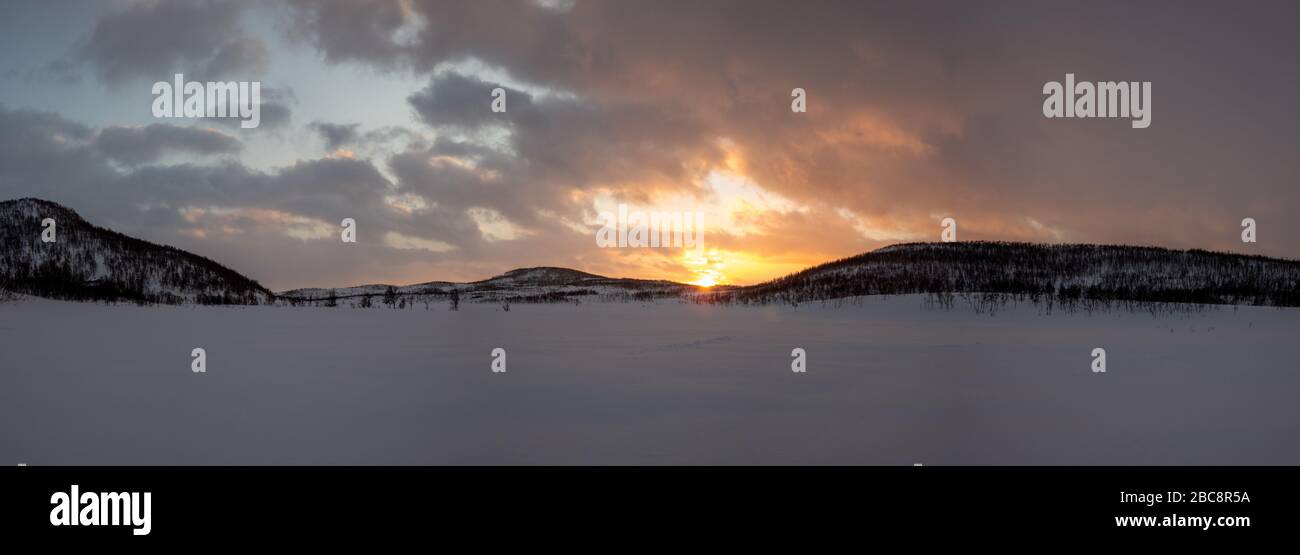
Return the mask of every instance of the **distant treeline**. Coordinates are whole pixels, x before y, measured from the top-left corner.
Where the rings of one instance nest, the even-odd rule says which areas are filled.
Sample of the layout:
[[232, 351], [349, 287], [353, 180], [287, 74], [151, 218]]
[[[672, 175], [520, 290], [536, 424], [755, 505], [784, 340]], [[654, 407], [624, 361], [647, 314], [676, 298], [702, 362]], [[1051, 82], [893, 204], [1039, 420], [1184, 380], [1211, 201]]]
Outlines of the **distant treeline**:
[[939, 304], [951, 303], [953, 294], [984, 294], [998, 297], [1045, 301], [1065, 306], [1120, 302], [1225, 304], [1300, 307], [1300, 261], [1196, 250], [1182, 251], [1151, 247], [1084, 245], [1053, 245], [1001, 242], [907, 243], [831, 262], [761, 284], [695, 294], [695, 303], [744, 304], [799, 303], [869, 295], [928, 294]]
[[[509, 292], [499, 287], [488, 291], [465, 288], [458, 301], [473, 303], [526, 304], [579, 304], [585, 300], [591, 302], [646, 302], [658, 299], [682, 297], [678, 289], [662, 289], [639, 291], [600, 291], [592, 289], [571, 289], [530, 293]], [[433, 305], [451, 302], [452, 297], [448, 291], [426, 291], [416, 293], [373, 293], [349, 294], [327, 293], [319, 297], [307, 298], [283, 295], [276, 298], [275, 304], [286, 306], [350, 307], [355, 308], [416, 308], [421, 305], [426, 309]]]
[[[702, 288], [665, 281], [609, 278], [565, 268], [543, 267], [517, 269], [487, 280], [462, 284], [434, 282], [401, 288], [375, 285], [339, 290], [308, 289], [291, 291], [279, 297], [245, 276], [202, 256], [144, 241], [89, 224], [69, 208], [36, 198], [0, 202], [0, 291], [61, 299], [140, 303], [261, 304], [406, 308], [438, 302], [515, 303], [576, 303], [582, 300], [636, 302], [675, 297], [710, 304], [792, 304], [876, 295], [926, 294], [932, 304], [951, 306], [957, 297], [982, 305], [1022, 299], [1070, 308], [1119, 304], [1130, 306], [1171, 303], [1300, 307], [1300, 261], [1196, 250], [1184, 251], [1152, 247], [1040, 244], [995, 242], [916, 243], [897, 245], [828, 263], [758, 285]], [[56, 242], [42, 242], [43, 218], [56, 220]]]

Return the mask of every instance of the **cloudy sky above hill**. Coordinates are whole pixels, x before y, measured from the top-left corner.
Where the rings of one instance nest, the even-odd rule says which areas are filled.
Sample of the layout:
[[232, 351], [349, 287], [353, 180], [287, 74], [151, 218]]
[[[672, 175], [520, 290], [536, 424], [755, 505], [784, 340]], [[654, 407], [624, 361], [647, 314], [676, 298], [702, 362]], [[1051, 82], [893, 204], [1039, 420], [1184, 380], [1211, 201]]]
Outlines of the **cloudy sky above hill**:
[[[1300, 258], [1300, 156], [1298, 5], [1292, 2], [1072, 2], [498, 1], [359, 0], [354, 2], [116, 1], [5, 1], [0, 11], [0, 199], [34, 196], [66, 204], [97, 224], [214, 258], [274, 288], [483, 279], [519, 266], [554, 265], [617, 276], [751, 283], [896, 242], [938, 239], [943, 217], [957, 219], [960, 238], [1138, 244], [1225, 250]], [[261, 81], [261, 126], [247, 130], [226, 121], [153, 118], [151, 86], [179, 72], [188, 80]], [[1070, 72], [1087, 81], [1151, 81], [1151, 127], [1134, 130], [1125, 119], [1048, 119], [1043, 116], [1043, 85]], [[622, 203], [645, 210], [705, 212], [705, 251], [597, 247], [598, 214]], [[1242, 244], [1239, 223], [1248, 216], [1258, 221], [1258, 243]], [[356, 219], [358, 244], [339, 241], [339, 222]], [[807, 113], [790, 111], [793, 88], [807, 91]], [[507, 112], [491, 112], [491, 90], [507, 90]]]

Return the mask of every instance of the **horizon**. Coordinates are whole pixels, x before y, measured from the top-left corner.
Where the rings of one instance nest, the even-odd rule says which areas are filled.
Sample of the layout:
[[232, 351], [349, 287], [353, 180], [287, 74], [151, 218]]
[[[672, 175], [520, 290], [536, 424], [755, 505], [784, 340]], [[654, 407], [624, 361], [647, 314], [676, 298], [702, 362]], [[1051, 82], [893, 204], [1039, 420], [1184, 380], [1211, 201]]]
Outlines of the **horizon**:
[[[642, 281], [666, 281], [674, 285], [693, 286], [705, 291], [715, 287], [727, 287], [740, 288], [762, 285], [811, 270], [891, 248], [914, 246], [945, 245], [1024, 245], [1038, 247], [1093, 247], [1127, 249], [1150, 249], [1173, 252], [1204, 252], [1209, 254], [1255, 258], [1284, 262], [1300, 262], [1298, 259], [1193, 247], [1182, 249], [1158, 245], [1148, 245], [1113, 243], [1086, 243], [986, 240], [952, 241], [942, 241], [910, 241], [889, 244], [858, 253], [819, 262], [791, 272], [752, 284], [719, 283], [706, 285], [702, 284], [623, 275], [608, 275], [593, 273], [580, 269], [553, 265], [523, 266], [502, 270], [478, 279], [456, 280], [435, 279], [408, 283], [388, 283], [378, 282], [342, 285], [293, 287], [267, 290], [277, 296], [294, 291], [352, 289], [371, 287], [391, 287], [404, 288], [436, 283], [446, 283], [462, 285], [486, 282], [518, 272], [533, 270], [560, 270], [576, 272], [604, 279]], [[244, 270], [215, 259], [171, 245], [155, 243], [165, 247], [176, 248], [186, 253], [201, 256], [238, 273], [260, 285], [261, 281]], [[80, 216], [76, 208], [45, 199], [34, 197], [0, 200], [0, 204], [30, 201], [53, 204]], [[98, 225], [81, 217], [87, 224], [120, 234], [115, 230]], [[121, 234], [132, 239], [141, 238]]]
[[[0, 31], [6, 46], [0, 54], [0, 197], [38, 197], [72, 206], [99, 225], [249, 269], [272, 291], [360, 283], [466, 282], [510, 268], [547, 266], [700, 285], [761, 283], [822, 263], [898, 243], [939, 240], [951, 218], [959, 240], [1150, 245], [1300, 259], [1300, 225], [1285, 209], [1300, 204], [1300, 172], [1290, 151], [1300, 138], [1288, 91], [1300, 87], [1300, 72], [1288, 58], [1295, 4], [1260, 2], [1228, 28], [1214, 23], [1225, 8], [1213, 3], [1103, 3], [1086, 6], [1023, 4], [1001, 11], [959, 2], [888, 3], [830, 2], [793, 8], [782, 2], [719, 2], [664, 10], [652, 5], [541, 1], [459, 4], [427, 0], [379, 0], [365, 4], [179, 0], [9, 3]], [[603, 218], [625, 208], [648, 214], [692, 215], [703, 250], [601, 241]], [[214, 81], [251, 84], [252, 98], [233, 88], [229, 106], [256, 108], [252, 116], [220, 118], [203, 110]], [[1158, 17], [1169, 24], [1148, 30], [1114, 22]], [[1258, 243], [1239, 239], [1245, 218], [1258, 223]], [[353, 221], [355, 245], [338, 241], [342, 221]], [[792, 15], [805, 24], [781, 26]]]

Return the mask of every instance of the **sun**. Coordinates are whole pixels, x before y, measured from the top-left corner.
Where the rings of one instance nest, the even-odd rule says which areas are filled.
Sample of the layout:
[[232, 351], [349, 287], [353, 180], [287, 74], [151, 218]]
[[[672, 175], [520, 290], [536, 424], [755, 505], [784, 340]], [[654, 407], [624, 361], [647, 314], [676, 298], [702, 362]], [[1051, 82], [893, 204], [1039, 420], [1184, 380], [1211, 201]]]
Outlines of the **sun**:
[[704, 251], [698, 250], [696, 251], [687, 251], [683, 253], [682, 261], [689, 271], [694, 274], [695, 279], [687, 283], [703, 287], [711, 287], [727, 281], [726, 277], [723, 273], [725, 265], [719, 252], [715, 250]]
[[712, 276], [704, 276], [691, 283], [691, 284], [703, 287], [711, 287], [717, 285], [717, 280]]

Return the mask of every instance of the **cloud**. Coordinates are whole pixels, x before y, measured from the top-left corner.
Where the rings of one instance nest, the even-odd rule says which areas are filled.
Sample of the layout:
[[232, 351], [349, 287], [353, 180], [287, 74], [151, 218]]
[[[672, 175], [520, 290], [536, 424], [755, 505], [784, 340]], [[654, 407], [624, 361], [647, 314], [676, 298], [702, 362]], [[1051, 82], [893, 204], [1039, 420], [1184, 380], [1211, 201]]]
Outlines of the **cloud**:
[[231, 76], [263, 75], [269, 66], [269, 56], [266, 45], [260, 40], [250, 37], [237, 37], [226, 42], [215, 55], [207, 61], [203, 69], [197, 74], [216, 79]]
[[264, 73], [267, 67], [266, 49], [259, 39], [243, 35], [240, 26], [240, 17], [248, 3], [242, 0], [178, 0], [121, 3], [100, 17], [74, 54], [76, 60], [89, 63], [103, 82], [117, 86], [132, 80], [158, 81], [177, 73], [185, 73], [189, 78], [211, 80], [226, 79], [249, 80]]
[[359, 123], [347, 124], [339, 124], [324, 122], [314, 122], [308, 126], [320, 135], [325, 141], [326, 149], [332, 151], [344, 146], [351, 144], [358, 139], [359, 135], [358, 133]]
[[[419, 119], [438, 132], [468, 132], [474, 140], [462, 141], [439, 139], [429, 151], [396, 156], [392, 164], [406, 190], [430, 195], [430, 199], [458, 206], [494, 208], [515, 223], [534, 224], [539, 209], [568, 213], [574, 209], [566, 195], [573, 189], [616, 191], [634, 198], [655, 190], [697, 192], [696, 182], [704, 177], [709, 166], [721, 162], [723, 153], [695, 120], [650, 104], [606, 105], [601, 98], [535, 97], [521, 90], [506, 87], [507, 112], [495, 113], [490, 110], [490, 91], [501, 85], [453, 72], [435, 75], [428, 86], [408, 98]], [[505, 135], [493, 141], [490, 133], [493, 128], [504, 129]]]
[[[1300, 78], [1281, 53], [1293, 45], [1293, 8], [1282, 2], [1234, 16], [1234, 27], [1251, 32], [1231, 35], [1214, 32], [1215, 6], [1108, 3], [1085, 6], [1023, 2], [998, 11], [962, 2], [891, 4], [833, 2], [794, 6], [782, 1], [726, 0], [667, 9], [653, 3], [577, 2], [560, 10], [529, 2], [393, 1], [361, 5], [295, 3], [304, 24], [298, 30], [331, 62], [398, 68], [430, 76], [430, 84], [409, 99], [422, 123], [474, 143], [501, 147], [478, 165], [480, 176], [450, 167], [431, 170], [399, 156], [400, 185], [435, 202], [493, 207], [512, 221], [528, 222], [531, 207], [575, 217], [576, 207], [557, 198], [602, 192], [646, 202], [677, 192], [708, 199], [698, 182], [713, 170], [730, 170], [822, 217], [802, 223], [792, 212], [765, 226], [771, 233], [721, 238], [738, 249], [774, 254], [788, 244], [825, 245], [842, 255], [882, 245], [869, 237], [938, 236], [938, 212], [958, 218], [965, 238], [1129, 242], [1244, 250], [1232, 227], [1244, 216], [1268, 212], [1271, 220], [1293, 232], [1295, 226], [1269, 202], [1297, 203], [1299, 172], [1275, 146], [1300, 142], [1288, 95], [1257, 92], [1295, 90]], [[1138, 133], [1122, 122], [1050, 120], [1041, 117], [1041, 86], [1068, 72], [1094, 79], [1155, 81], [1155, 115], [1153, 127]], [[501, 84], [487, 74], [507, 76], [508, 114], [490, 113], [488, 90]], [[789, 91], [797, 86], [808, 91], [809, 112], [792, 114]], [[1124, 22], [1161, 19], [1159, 48], [1151, 46], [1151, 32]], [[394, 29], [409, 21], [423, 22], [405, 42], [392, 39]], [[319, 23], [355, 20], [365, 32], [348, 33]], [[1295, 245], [1278, 241], [1271, 252], [1300, 255]], [[850, 223], [836, 212], [842, 207], [856, 216]]]
[[51, 113], [25, 109], [11, 110], [0, 104], [0, 196], [11, 198], [30, 196], [67, 199], [76, 198], [75, 192], [87, 188], [92, 184], [111, 182], [115, 174], [102, 157], [90, 144], [95, 134], [92, 128]]
[[129, 166], [135, 166], [156, 161], [166, 153], [191, 153], [204, 156], [237, 153], [242, 147], [237, 139], [214, 129], [178, 126], [170, 124], [157, 123], [144, 126], [113, 126], [101, 130], [95, 141], [95, 147], [107, 157]]
[[260, 119], [258, 128], [241, 128], [242, 117], [226, 117], [200, 118], [203, 122], [226, 127], [238, 133], [247, 132], [255, 132], [259, 130], [276, 130], [288, 127], [292, 121], [293, 105], [299, 101], [291, 88], [264, 87], [261, 90]]
[[[510, 124], [535, 120], [536, 116], [531, 95], [525, 92], [454, 72], [447, 72], [433, 78], [427, 87], [411, 95], [408, 100], [422, 121], [433, 127], [453, 127], [471, 130], [494, 124]], [[492, 93], [497, 87], [505, 91], [507, 109], [504, 113], [491, 111]]]
[[[447, 253], [430, 247], [477, 241], [480, 236], [472, 221], [465, 223], [424, 222], [424, 218], [441, 212], [401, 212], [387, 201], [397, 193], [394, 185], [368, 160], [333, 158], [303, 160], [269, 171], [253, 170], [231, 159], [215, 165], [171, 164], [112, 166], [117, 157], [139, 162], [157, 154], [159, 142], [183, 143], [187, 149], [219, 151], [230, 146], [224, 139], [206, 143], [217, 132], [159, 124], [138, 128], [111, 127], [100, 131], [48, 112], [9, 109], [0, 104], [0, 198], [38, 197], [64, 203], [91, 221], [137, 237], [184, 248], [211, 257], [280, 289], [308, 285], [340, 285], [387, 276], [395, 281], [411, 280]], [[341, 219], [351, 217], [359, 223], [358, 245], [342, 245], [337, 236]], [[403, 238], [394, 245], [388, 237]]]
[[293, 35], [318, 47], [330, 62], [354, 60], [390, 67], [407, 51], [402, 39], [402, 30], [419, 24], [419, 16], [411, 10], [409, 2], [381, 0], [359, 0], [352, 2], [314, 2], [310, 0], [290, 0], [290, 4], [298, 10], [291, 21]]
[[[418, 81], [409, 93], [410, 124], [361, 120], [347, 105], [321, 105], [324, 95], [267, 97], [262, 124], [285, 129], [276, 137], [322, 139], [329, 153], [345, 147], [350, 157], [281, 160], [277, 169], [253, 170], [229, 156], [215, 165], [149, 163], [126, 167], [95, 144], [99, 131], [48, 113], [0, 110], [0, 192], [52, 197], [159, 239], [171, 238], [269, 274], [255, 276], [277, 286], [345, 284], [352, 281], [480, 278], [523, 265], [570, 265], [606, 274], [681, 278], [692, 263], [673, 251], [598, 250], [589, 231], [599, 207], [620, 202], [667, 210], [709, 209], [711, 258], [726, 261], [730, 277], [749, 281], [908, 238], [937, 238], [942, 217], [956, 217], [962, 238], [1133, 243], [1221, 249], [1300, 257], [1300, 223], [1285, 212], [1300, 201], [1293, 145], [1300, 143], [1293, 104], [1300, 77], [1287, 55], [1295, 46], [1293, 5], [1267, 2], [1225, 20], [1215, 5], [1101, 2], [1085, 5], [1014, 2], [993, 10], [966, 2], [891, 3], [718, 0], [703, 3], [593, 2], [368, 0], [352, 2], [291, 1], [283, 26], [325, 64], [348, 64], [348, 69], [305, 67], [288, 74], [300, 88], [332, 75], [383, 75], [387, 84]], [[98, 22], [85, 43], [103, 46], [103, 55], [83, 51], [104, 82], [117, 83], [175, 70], [262, 71], [270, 54], [228, 14], [244, 5], [182, 2], [173, 7], [147, 2], [121, 4]], [[1041, 116], [1041, 86], [1069, 71], [1090, 79], [1154, 81], [1153, 127], [1136, 131], [1117, 121], [1047, 120]], [[364, 248], [344, 250], [323, 234], [343, 217], [357, 218]], [[1261, 222], [1261, 243], [1243, 247], [1236, 224], [1247, 215]], [[194, 23], [193, 36], [149, 29], [183, 15]], [[499, 86], [507, 91], [507, 113], [492, 113], [490, 91]], [[790, 112], [791, 88], [808, 91], [808, 112]], [[397, 252], [383, 241], [390, 236], [424, 247]], [[138, 52], [121, 37], [133, 35], [160, 52]], [[307, 129], [285, 126], [298, 109], [307, 111]], [[176, 215], [187, 206], [194, 223]]]

